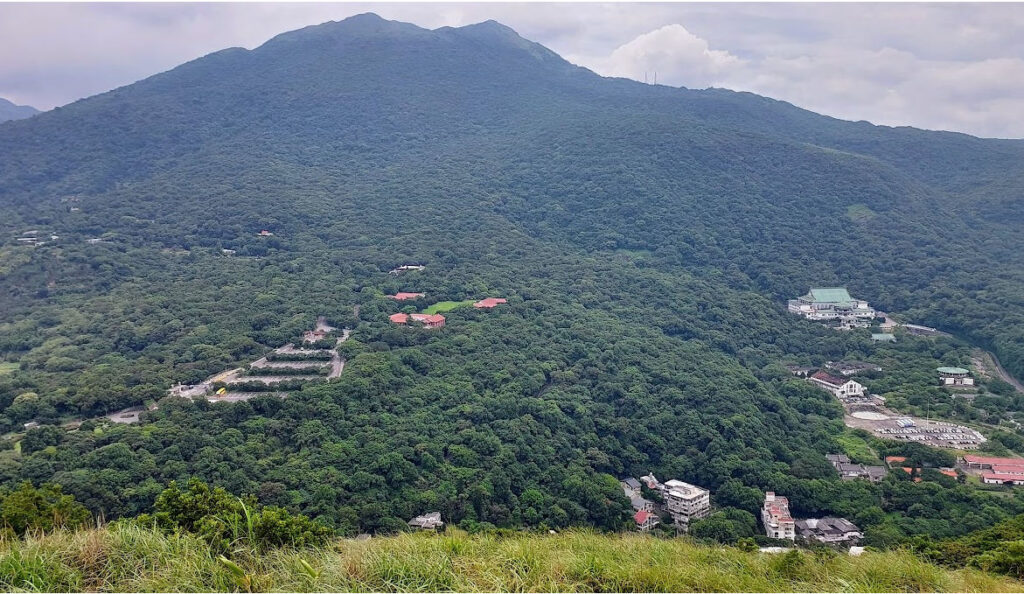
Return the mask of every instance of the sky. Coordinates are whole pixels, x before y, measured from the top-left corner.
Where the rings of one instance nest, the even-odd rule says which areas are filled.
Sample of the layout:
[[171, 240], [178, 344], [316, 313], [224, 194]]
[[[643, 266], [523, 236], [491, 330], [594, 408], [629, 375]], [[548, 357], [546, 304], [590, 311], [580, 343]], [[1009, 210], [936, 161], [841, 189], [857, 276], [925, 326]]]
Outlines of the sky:
[[427, 27], [458, 26], [494, 18], [574, 62], [603, 75], [626, 77], [660, 84], [693, 88], [721, 87], [761, 94], [830, 116], [887, 125], [958, 131], [985, 137], [1024, 138], [1024, 4], [868, 4], [848, 3], [826, 4], [623, 4], [506, 4], [502, 3], [416, 4], [321, 3], [137, 4], [88, 3], [0, 4], [0, 97], [45, 110], [121, 86], [226, 47], [254, 48], [280, 32], [366, 12]]

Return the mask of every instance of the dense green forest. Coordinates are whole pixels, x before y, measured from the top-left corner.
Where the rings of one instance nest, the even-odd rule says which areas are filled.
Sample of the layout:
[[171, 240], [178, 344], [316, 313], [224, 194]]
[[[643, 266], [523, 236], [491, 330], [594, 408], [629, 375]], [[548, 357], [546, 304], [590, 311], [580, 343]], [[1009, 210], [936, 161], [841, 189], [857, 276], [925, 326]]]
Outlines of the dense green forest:
[[[840, 481], [823, 456], [869, 442], [843, 428], [840, 406], [830, 395], [790, 376], [782, 363], [815, 364], [846, 358], [877, 361], [886, 371], [864, 382], [901, 409], [961, 419], [983, 426], [995, 451], [1024, 453], [1022, 437], [1009, 418], [1021, 411], [1021, 394], [991, 381], [971, 404], [934, 387], [935, 365], [968, 365], [972, 346], [991, 349], [1017, 378], [1024, 377], [1023, 143], [841, 122], [750, 94], [677, 89], [599, 78], [495, 23], [431, 31], [366, 15], [281, 35], [256, 50], [228, 49], [145, 80], [23, 121], [0, 124], [0, 432], [0, 484], [55, 483], [93, 513], [109, 518], [147, 513], [168, 482], [196, 477], [267, 505], [313, 517], [341, 535], [400, 531], [410, 517], [434, 509], [465, 530], [586, 526], [615, 531], [628, 526], [630, 509], [616, 478], [649, 472], [706, 486], [722, 514], [703, 529], [726, 540], [743, 536], [767, 489], [789, 496], [795, 515], [844, 514], [864, 529], [867, 543], [884, 548], [918, 537], [956, 539], [1024, 513], [1024, 494], [988, 490], [925, 471], [919, 484], [897, 472], [878, 484]], [[300, 335], [320, 316], [354, 331], [341, 350], [347, 362], [341, 378], [235, 404], [165, 398], [168, 388], [246, 364]], [[881, 309], [955, 335], [875, 344], [868, 330], [840, 332], [786, 314], [785, 301], [816, 285], [843, 285]], [[494, 310], [452, 309], [442, 330], [395, 327], [387, 317], [407, 306], [385, 297], [397, 291], [425, 292], [423, 304], [494, 297], [510, 300]], [[870, 442], [874, 455], [905, 453], [937, 467], [952, 463], [948, 453]], [[115, 425], [95, 417], [138, 404], [157, 404], [138, 425]], [[424, 263], [424, 270], [389, 275], [393, 267]], [[41, 246], [16, 240], [36, 230]]]

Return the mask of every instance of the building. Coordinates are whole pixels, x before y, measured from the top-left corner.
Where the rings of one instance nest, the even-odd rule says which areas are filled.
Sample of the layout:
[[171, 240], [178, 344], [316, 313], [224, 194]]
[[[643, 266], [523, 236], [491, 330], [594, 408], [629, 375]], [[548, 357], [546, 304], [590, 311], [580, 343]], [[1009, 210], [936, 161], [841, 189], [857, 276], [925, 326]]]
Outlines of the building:
[[786, 369], [793, 375], [797, 377], [806, 378], [810, 376], [817, 368], [808, 366], [792, 365], [785, 365]]
[[629, 498], [638, 497], [641, 492], [641, 485], [639, 481], [633, 477], [629, 477], [620, 481], [620, 485], [622, 488], [626, 497]]
[[416, 299], [425, 296], [425, 293], [419, 292], [398, 292], [393, 295], [388, 295], [387, 297], [394, 300], [401, 301]]
[[858, 325], [875, 317], [875, 310], [870, 307], [866, 301], [855, 299], [850, 296], [846, 288], [836, 287], [829, 288], [811, 288], [808, 294], [788, 302], [788, 310], [792, 313], [801, 315], [807, 319], [816, 321], [835, 320], [845, 321], [849, 324]]
[[938, 373], [939, 385], [955, 387], [960, 386], [974, 386], [974, 380], [970, 375], [970, 371], [966, 369], [958, 367], [948, 367], [944, 366], [936, 369]]
[[263, 237], [267, 237], [275, 235], [270, 231], [265, 229], [260, 231], [258, 235]]
[[982, 481], [987, 484], [999, 484], [1017, 486], [1024, 485], [1024, 475], [997, 473], [982, 473]]
[[422, 530], [431, 530], [435, 531], [444, 527], [444, 522], [442, 521], [440, 512], [432, 512], [418, 516], [409, 521], [408, 524], [411, 528]]
[[326, 331], [320, 330], [313, 330], [304, 332], [303, 337], [303, 341], [307, 343], [313, 343], [317, 342], [326, 338], [328, 334]]
[[409, 264], [405, 265], [402, 265], [388, 272], [391, 274], [399, 274], [403, 272], [412, 271], [420, 271], [426, 268], [424, 265]]
[[690, 521], [705, 517], [710, 514], [710, 491], [675, 479], [664, 482], [660, 489], [665, 499], [666, 507], [676, 526], [683, 527], [687, 526]]
[[1006, 458], [990, 457], [971, 455], [964, 455], [961, 459], [961, 464], [969, 469], [989, 471], [992, 474], [1024, 476], [1024, 459], [1018, 458]]
[[801, 539], [809, 541], [813, 540], [827, 544], [853, 543], [860, 540], [863, 536], [858, 527], [844, 518], [831, 517], [819, 518], [813, 518], [795, 521], [796, 532]]
[[795, 522], [790, 515], [787, 498], [778, 496], [774, 492], [768, 491], [766, 496], [761, 515], [766, 534], [769, 538], [795, 540]]
[[842, 480], [853, 480], [861, 478], [867, 479], [873, 482], [879, 482], [884, 478], [887, 472], [886, 468], [882, 466], [871, 466], [852, 463], [848, 457], [843, 454], [827, 454], [826, 458], [838, 472]]
[[409, 315], [404, 313], [397, 313], [389, 316], [390, 322], [397, 324], [407, 324], [409, 320]]
[[660, 491], [662, 488], [662, 484], [657, 480], [655, 476], [651, 473], [642, 477], [640, 479], [648, 488], [652, 490], [656, 490]]
[[478, 301], [473, 304], [474, 307], [477, 308], [489, 309], [501, 304], [507, 303], [507, 299], [501, 298], [485, 298], [484, 300]]
[[438, 314], [411, 314], [410, 318], [415, 321], [421, 322], [425, 328], [431, 329], [440, 328], [445, 325], [445, 316]]
[[657, 515], [651, 511], [639, 510], [634, 515], [634, 520], [638, 530], [645, 533], [658, 524], [660, 521]]
[[830, 361], [825, 364], [825, 368], [838, 373], [844, 376], [850, 376], [869, 371], [882, 371], [881, 367], [877, 365], [860, 361], [846, 361], [834, 362]]
[[645, 511], [654, 512], [654, 505], [651, 501], [637, 495], [630, 498], [631, 505], [635, 511]]
[[837, 377], [823, 371], [820, 371], [810, 376], [809, 381], [825, 389], [834, 395], [841, 399], [849, 397], [861, 397], [865, 395], [864, 387], [857, 382], [843, 377]]
[[872, 333], [871, 337], [872, 341], [879, 342], [896, 342], [896, 336], [890, 333]]

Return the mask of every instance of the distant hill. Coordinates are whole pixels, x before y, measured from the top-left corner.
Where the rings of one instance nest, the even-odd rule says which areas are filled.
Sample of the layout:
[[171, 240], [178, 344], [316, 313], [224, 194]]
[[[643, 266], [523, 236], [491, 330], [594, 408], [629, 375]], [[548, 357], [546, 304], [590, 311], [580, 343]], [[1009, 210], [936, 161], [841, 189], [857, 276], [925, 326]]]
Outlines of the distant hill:
[[24, 105], [17, 105], [3, 98], [0, 98], [0, 122], [22, 119], [28, 118], [40, 112], [36, 109], [30, 106]]

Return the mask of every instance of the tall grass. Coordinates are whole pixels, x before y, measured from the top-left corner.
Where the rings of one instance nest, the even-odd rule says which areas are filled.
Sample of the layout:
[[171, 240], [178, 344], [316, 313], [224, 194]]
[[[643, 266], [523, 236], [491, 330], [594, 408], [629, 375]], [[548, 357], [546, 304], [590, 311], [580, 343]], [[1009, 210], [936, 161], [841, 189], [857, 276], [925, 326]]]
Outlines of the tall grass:
[[844, 555], [817, 555], [805, 552], [777, 555], [743, 552], [734, 548], [701, 546], [682, 539], [660, 540], [639, 535], [599, 535], [581, 530], [557, 535], [473, 536], [458, 532], [441, 535], [411, 534], [360, 542], [345, 540], [318, 549], [278, 550], [262, 554], [241, 548], [222, 559], [199, 540], [189, 535], [166, 535], [128, 522], [104, 528], [0, 543], [0, 589], [43, 591], [373, 591], [396, 592], [441, 591], [553, 591], [576, 592], [607, 591], [848, 591], [852, 592], [921, 591], [987, 592], [1023, 590], [1024, 584], [973, 570], [951, 571], [930, 565], [905, 552], [871, 553], [855, 558]]

